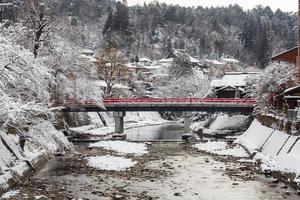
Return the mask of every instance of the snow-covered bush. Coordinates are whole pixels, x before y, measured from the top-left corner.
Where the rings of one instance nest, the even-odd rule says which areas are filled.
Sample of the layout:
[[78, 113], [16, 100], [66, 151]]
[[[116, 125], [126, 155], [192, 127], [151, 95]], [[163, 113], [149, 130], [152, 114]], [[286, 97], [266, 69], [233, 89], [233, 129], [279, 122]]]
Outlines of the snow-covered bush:
[[203, 75], [199, 76], [200, 75], [194, 75], [190, 76], [185, 76], [178, 78], [173, 78], [162, 84], [154, 91], [156, 96], [163, 97], [185, 98], [194, 97], [198, 97], [200, 98], [205, 96], [209, 90], [210, 84], [210, 82], [207, 76]]
[[272, 98], [272, 93], [277, 95], [283, 92], [290, 87], [295, 86], [296, 84], [295, 70], [295, 66], [290, 64], [284, 63], [273, 63], [267, 67], [263, 72], [261, 76], [250, 81], [250, 85], [252, 86], [251, 92], [253, 97], [257, 98], [258, 109], [262, 111], [268, 111], [272, 110], [272, 106], [270, 104], [270, 98]]

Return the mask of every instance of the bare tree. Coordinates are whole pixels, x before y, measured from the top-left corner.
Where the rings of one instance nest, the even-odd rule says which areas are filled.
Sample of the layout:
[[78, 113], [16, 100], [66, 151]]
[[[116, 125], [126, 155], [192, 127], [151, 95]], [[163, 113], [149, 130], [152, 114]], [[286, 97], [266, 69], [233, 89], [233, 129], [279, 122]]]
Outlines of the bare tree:
[[47, 41], [51, 32], [51, 23], [52, 19], [51, 18], [50, 11], [44, 3], [40, 0], [25, 0], [22, 2], [21, 17], [23, 22], [26, 27], [28, 28], [29, 32], [29, 36], [33, 43], [32, 45], [34, 57], [36, 58], [38, 56], [39, 52], [43, 47], [47, 45]]
[[105, 81], [106, 85], [107, 85], [105, 93], [105, 96], [110, 96], [112, 91], [113, 86], [117, 83], [125, 76], [126, 70], [124, 66], [125, 62], [125, 60], [123, 57], [116, 48], [110, 47], [109, 48], [105, 48], [96, 59], [95, 64], [96, 65], [98, 74], [101, 79]]

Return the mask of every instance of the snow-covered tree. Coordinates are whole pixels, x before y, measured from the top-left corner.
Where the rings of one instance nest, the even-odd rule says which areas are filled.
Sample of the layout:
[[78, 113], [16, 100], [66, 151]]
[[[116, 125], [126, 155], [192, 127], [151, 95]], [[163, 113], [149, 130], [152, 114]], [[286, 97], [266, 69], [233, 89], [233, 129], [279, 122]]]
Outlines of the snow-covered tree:
[[22, 2], [21, 15], [21, 20], [23, 23], [28, 29], [28, 36], [31, 41], [30, 41], [32, 48], [35, 59], [36, 58], [41, 50], [42, 49], [46, 46], [49, 45], [48, 43], [50, 32], [51, 34], [51, 21], [52, 21], [49, 8], [40, 0], [23, 0]]
[[297, 85], [297, 81], [295, 75], [296, 70], [294, 65], [289, 64], [285, 63], [273, 63], [267, 67], [259, 77], [254, 78], [250, 80], [248, 88], [252, 88], [252, 96], [257, 98], [258, 109], [261, 110], [268, 111], [273, 110], [272, 105], [270, 105], [270, 98], [273, 98], [272, 94], [276, 94], [276, 95], [280, 94], [290, 87]]
[[203, 75], [199, 76], [200, 75], [193, 75], [189, 76], [185, 76], [178, 78], [173, 78], [165, 82], [158, 86], [157, 85], [157, 89], [154, 92], [155, 96], [160, 97], [167, 97], [182, 98], [190, 98], [192, 97], [201, 98], [205, 96], [208, 93], [210, 85], [210, 82], [207, 76]]
[[98, 77], [99, 75], [100, 79], [104, 80], [107, 86], [106, 89], [105, 94], [106, 96], [110, 96], [112, 91], [113, 86], [121, 81], [122, 78], [124, 78], [124, 72], [125, 66], [124, 68], [125, 61], [123, 56], [118, 50], [118, 49], [111, 47], [109, 47], [104, 49], [96, 59], [94, 63], [97, 69]]
[[169, 74], [170, 78], [180, 78], [186, 76], [191, 76], [193, 73], [192, 62], [191, 64], [189, 56], [187, 53], [183, 52], [176, 52], [176, 57], [175, 57], [173, 62], [169, 69]]
[[35, 118], [43, 116], [47, 118], [47, 109], [50, 105], [51, 96], [49, 93], [49, 86], [53, 85], [51, 70], [44, 65], [42, 60], [35, 59], [32, 53], [19, 46], [9, 38], [2, 34], [3, 29], [0, 33], [0, 66], [1, 70], [0, 83], [0, 108], [1, 106], [0, 121], [2, 126], [12, 125], [16, 124], [23, 125], [32, 122]]

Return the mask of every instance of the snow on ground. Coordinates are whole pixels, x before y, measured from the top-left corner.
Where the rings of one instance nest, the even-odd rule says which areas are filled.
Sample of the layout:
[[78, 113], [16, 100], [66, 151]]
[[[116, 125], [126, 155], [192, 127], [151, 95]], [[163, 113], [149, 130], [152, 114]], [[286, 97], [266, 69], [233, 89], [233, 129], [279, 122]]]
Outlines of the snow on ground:
[[105, 156], [97, 156], [95, 157], [90, 157], [86, 158], [88, 162], [88, 166], [101, 170], [124, 171], [138, 163], [130, 159], [122, 158], [123, 157]]
[[264, 126], [259, 122], [255, 120], [247, 131], [234, 142], [244, 146], [251, 153], [255, 154], [254, 159], [261, 162], [262, 164], [261, 166], [262, 170], [267, 170], [278, 171], [282, 172], [295, 173], [297, 178], [300, 174], [300, 156], [299, 158], [300, 150], [300, 137], [296, 136], [289, 135], [283, 132]]
[[215, 121], [211, 124], [209, 128], [213, 130], [220, 130], [233, 128], [237, 127], [242, 126], [246, 119], [247, 121], [248, 117], [249, 116], [243, 115], [239, 115], [229, 116], [226, 114], [222, 115], [218, 115], [218, 116]]
[[142, 143], [136, 143], [124, 141], [102, 141], [92, 144], [90, 144], [89, 147], [96, 147], [103, 148], [107, 150], [112, 150], [118, 152], [122, 154], [130, 154], [141, 155], [146, 154], [148, 153], [146, 144]]
[[242, 130], [245, 125], [248, 121], [249, 117], [245, 115], [237, 115], [229, 116], [226, 114], [218, 114], [216, 118], [211, 123], [208, 128], [204, 128], [202, 127], [208, 122], [204, 121], [200, 122], [195, 122], [191, 125], [191, 129], [196, 133], [199, 129], [203, 129], [203, 133], [206, 135], [212, 135], [210, 136], [221, 135], [226, 135], [231, 133], [235, 131], [238, 132]]
[[227, 143], [222, 141], [217, 141], [219, 142], [211, 142], [195, 144], [195, 146], [193, 146], [199, 150], [218, 155], [230, 156], [237, 157], [241, 157], [241, 158], [245, 157], [249, 157], [248, 153], [243, 148], [239, 146], [229, 147]]
[[10, 199], [14, 197], [15, 196], [21, 192], [18, 190], [12, 190], [10, 191], [9, 191], [3, 194], [0, 199]]

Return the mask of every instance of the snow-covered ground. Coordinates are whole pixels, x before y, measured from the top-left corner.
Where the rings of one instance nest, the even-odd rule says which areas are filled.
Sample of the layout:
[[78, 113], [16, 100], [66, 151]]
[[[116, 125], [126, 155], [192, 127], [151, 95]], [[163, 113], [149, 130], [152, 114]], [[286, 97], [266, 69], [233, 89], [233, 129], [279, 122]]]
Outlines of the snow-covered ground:
[[103, 148], [107, 150], [112, 150], [117, 152], [121, 154], [130, 154], [141, 155], [146, 154], [148, 153], [146, 144], [142, 143], [136, 143], [124, 141], [101, 141], [99, 142], [88, 145], [90, 146], [88, 147]]
[[117, 157], [106, 155], [108, 156], [101, 156], [89, 157], [87, 158], [88, 164], [88, 166], [101, 170], [116, 171], [122, 171], [126, 170], [131, 167], [132, 167], [136, 164], [137, 164], [136, 162], [131, 160], [132, 159], [128, 159], [121, 157]]
[[245, 150], [245, 149], [237, 145], [233, 147], [227, 146], [229, 145], [225, 142], [221, 141], [217, 142], [211, 142], [195, 144], [195, 146], [194, 147], [202, 151], [203, 151], [217, 155], [229, 156], [245, 158], [243, 157], [249, 157], [249, 155]]
[[218, 114], [215, 118], [207, 128], [203, 128], [204, 124], [208, 122], [196, 122], [191, 125], [191, 129], [196, 133], [199, 129], [203, 129], [203, 133], [207, 136], [226, 135], [235, 132], [239, 132], [243, 130], [247, 124], [249, 119], [249, 116], [243, 115], [236, 115], [230, 116], [226, 114]]
[[9, 191], [3, 194], [0, 199], [4, 199], [3, 200], [7, 199], [11, 199], [12, 198], [16, 195], [20, 193], [20, 191], [18, 190], [12, 190], [10, 191]]

